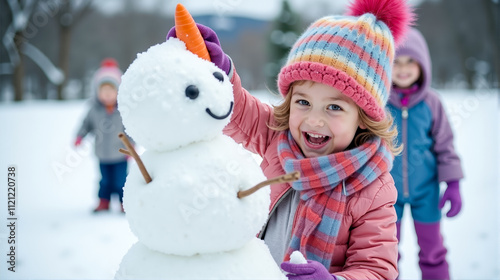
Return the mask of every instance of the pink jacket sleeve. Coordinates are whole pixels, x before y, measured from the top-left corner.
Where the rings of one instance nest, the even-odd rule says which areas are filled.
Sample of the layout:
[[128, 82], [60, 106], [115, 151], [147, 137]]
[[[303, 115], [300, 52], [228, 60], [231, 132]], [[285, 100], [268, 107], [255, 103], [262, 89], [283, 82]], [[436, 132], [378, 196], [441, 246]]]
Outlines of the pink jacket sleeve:
[[387, 175], [383, 178], [379, 178], [378, 183], [382, 183], [375, 195], [372, 202], [368, 207], [360, 201], [356, 204], [365, 209], [352, 209], [353, 212], [363, 213], [360, 217], [354, 217], [351, 229], [348, 247], [346, 254], [346, 261], [343, 270], [334, 274], [349, 279], [395, 279], [398, 275], [397, 267], [398, 245], [396, 234], [396, 221], [397, 217], [393, 206], [397, 198], [397, 192], [394, 186], [394, 183], [387, 180]]
[[240, 143], [248, 150], [263, 156], [273, 136], [276, 132], [270, 129], [267, 125], [271, 122], [273, 115], [271, 106], [263, 103], [242, 87], [240, 78], [235, 70], [231, 79], [233, 86], [234, 100], [235, 104], [230, 123], [224, 129], [224, 134], [232, 138], [238, 143]]

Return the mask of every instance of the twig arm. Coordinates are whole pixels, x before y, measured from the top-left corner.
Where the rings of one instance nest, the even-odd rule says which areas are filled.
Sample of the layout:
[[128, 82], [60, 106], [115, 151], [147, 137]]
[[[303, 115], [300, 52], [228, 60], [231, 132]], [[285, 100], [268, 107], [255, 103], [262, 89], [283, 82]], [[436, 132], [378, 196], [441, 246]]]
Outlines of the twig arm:
[[120, 152], [126, 155], [131, 156], [132, 156], [131, 153], [127, 150], [120, 148], [119, 151]]
[[148, 183], [152, 181], [152, 180], [143, 163], [136, 151], [127, 138], [124, 133], [119, 133], [118, 137], [119, 137], [124, 144], [125, 146], [128, 150], [120, 149], [118, 150], [121, 152], [128, 155], [133, 157], [136, 161], [141, 172], [147, 184]]
[[273, 178], [270, 179], [262, 182], [251, 188], [246, 190], [240, 191], [237, 193], [238, 198], [242, 198], [248, 196], [252, 194], [261, 188], [265, 186], [278, 183], [291, 182], [298, 180], [300, 177], [300, 173], [297, 171], [290, 173]]

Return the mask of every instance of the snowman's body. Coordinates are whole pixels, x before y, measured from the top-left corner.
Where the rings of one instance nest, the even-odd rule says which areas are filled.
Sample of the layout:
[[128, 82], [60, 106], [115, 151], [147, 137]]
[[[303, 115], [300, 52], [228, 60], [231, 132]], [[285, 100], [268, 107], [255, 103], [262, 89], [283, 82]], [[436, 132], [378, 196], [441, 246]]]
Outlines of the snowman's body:
[[252, 156], [228, 137], [222, 134], [222, 129], [229, 121], [233, 107], [232, 87], [226, 74], [210, 62], [203, 60], [186, 50], [183, 43], [174, 38], [139, 55], [123, 76], [118, 97], [119, 108], [128, 134], [147, 150], [140, 156], [153, 181], [147, 184], [136, 166], [132, 166], [124, 188], [124, 206], [131, 230], [138, 237], [138, 241], [125, 256], [115, 277], [123, 279], [286, 279], [272, 258], [266, 245], [255, 237], [266, 220], [270, 201], [268, 187], [240, 200], [237, 196], [238, 191], [247, 189], [263, 181], [265, 177]]
[[287, 279], [278, 268], [270, 255], [267, 247], [261, 239], [253, 238], [243, 247], [233, 251], [208, 254], [202, 254], [189, 257], [178, 256], [169, 254], [164, 254], [151, 250], [141, 243], [137, 241], [124, 257], [115, 278], [118, 279], [228, 279]]

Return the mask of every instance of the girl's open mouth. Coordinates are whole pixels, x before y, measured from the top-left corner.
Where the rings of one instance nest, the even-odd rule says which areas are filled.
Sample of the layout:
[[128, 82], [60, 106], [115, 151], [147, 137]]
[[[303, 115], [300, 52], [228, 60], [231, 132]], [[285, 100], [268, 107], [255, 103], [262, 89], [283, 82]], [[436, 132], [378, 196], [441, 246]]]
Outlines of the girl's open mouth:
[[307, 146], [314, 149], [318, 149], [324, 147], [331, 139], [331, 137], [329, 136], [318, 134], [303, 132], [304, 139]]

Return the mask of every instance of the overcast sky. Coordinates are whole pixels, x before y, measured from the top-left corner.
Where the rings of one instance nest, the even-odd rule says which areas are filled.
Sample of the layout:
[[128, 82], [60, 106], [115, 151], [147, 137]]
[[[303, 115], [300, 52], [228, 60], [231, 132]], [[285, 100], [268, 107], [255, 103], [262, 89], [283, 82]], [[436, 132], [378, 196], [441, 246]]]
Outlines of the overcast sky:
[[[179, 0], [175, 1], [153, 0], [146, 0], [136, 1], [130, 0], [126, 1], [120, 0], [101, 0], [99, 1], [94, 1], [94, 6], [104, 13], [111, 14], [119, 13], [125, 9], [126, 5], [130, 5], [134, 10], [151, 11], [158, 11], [165, 14], [173, 14], [177, 3], [183, 4], [190, 12], [194, 16], [204, 14], [214, 14], [223, 16], [228, 15], [235, 15], [267, 20], [277, 16], [281, 6], [282, 0]], [[334, 13], [342, 13], [350, 0], [289, 0], [292, 6], [295, 11], [300, 11], [305, 18], [315, 18]], [[413, 5], [417, 5], [424, 0], [410, 0], [409, 3]]]

